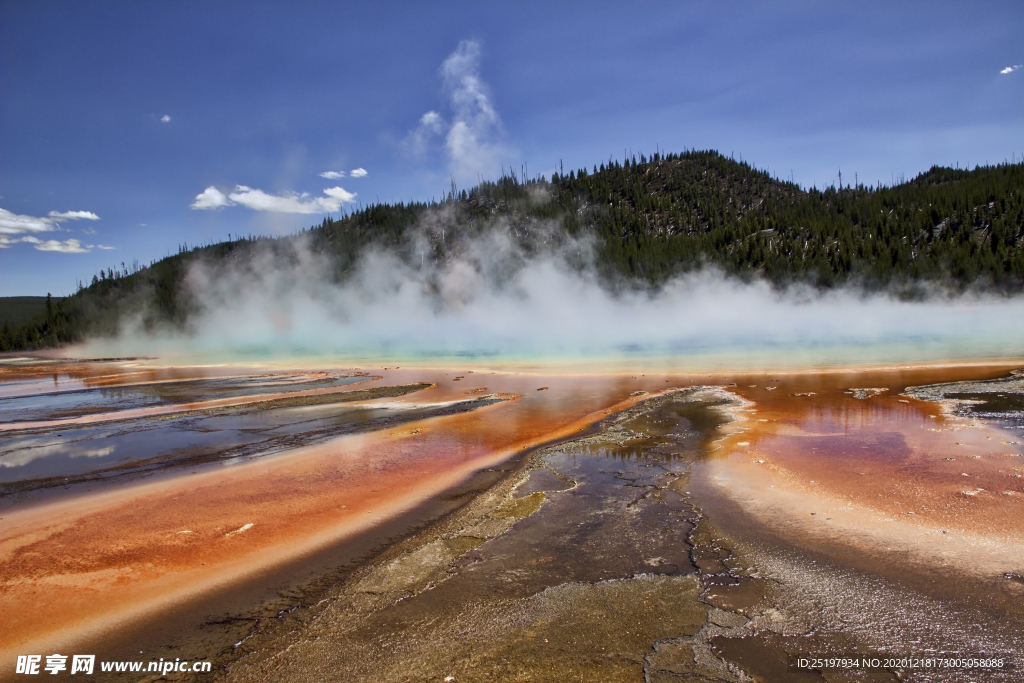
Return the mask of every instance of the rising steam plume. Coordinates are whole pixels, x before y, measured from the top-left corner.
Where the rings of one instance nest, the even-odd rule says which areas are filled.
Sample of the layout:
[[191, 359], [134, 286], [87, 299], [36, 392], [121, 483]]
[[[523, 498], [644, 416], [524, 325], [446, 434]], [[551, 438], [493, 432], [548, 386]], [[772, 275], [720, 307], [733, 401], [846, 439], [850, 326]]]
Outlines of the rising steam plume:
[[251, 257], [230, 264], [195, 261], [185, 281], [199, 307], [185, 329], [144, 331], [137, 319], [127, 322], [117, 338], [93, 341], [85, 347], [89, 353], [179, 355], [225, 358], [257, 358], [314, 355], [368, 360], [460, 358], [467, 361], [620, 359], [625, 361], [669, 357], [683, 363], [715, 359], [792, 364], [807, 362], [899, 361], [972, 356], [1012, 356], [1024, 354], [1024, 299], [976, 293], [947, 296], [937, 291], [922, 301], [909, 302], [885, 293], [869, 293], [850, 287], [822, 292], [804, 285], [780, 289], [762, 281], [743, 282], [710, 268], [682, 275], [655, 289], [623, 283], [612, 285], [598, 274], [587, 240], [553, 239], [545, 249], [527, 249], [501, 221], [465, 240], [445, 260], [426, 260], [430, 236], [445, 219], [433, 211], [401, 250], [368, 249], [347, 278], [337, 283], [329, 259], [313, 252], [302, 238], [291, 241], [286, 259], [279, 249], [255, 250]]

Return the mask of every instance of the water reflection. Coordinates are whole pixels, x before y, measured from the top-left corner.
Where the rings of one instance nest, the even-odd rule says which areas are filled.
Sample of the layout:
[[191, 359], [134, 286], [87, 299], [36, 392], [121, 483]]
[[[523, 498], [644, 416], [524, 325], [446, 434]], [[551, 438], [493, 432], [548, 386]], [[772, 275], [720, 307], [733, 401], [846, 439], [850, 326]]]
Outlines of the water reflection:
[[[360, 402], [258, 409], [242, 406], [161, 419], [63, 427], [61, 432], [18, 434], [0, 440], [0, 496], [46, 488], [128, 477], [158, 470], [233, 463], [241, 459], [267, 455], [314, 444], [346, 434], [377, 430], [431, 417], [456, 414], [494, 404], [504, 399], [481, 396], [460, 401], [403, 403], [392, 401]], [[423, 390], [422, 384], [409, 389]]]
[[227, 378], [198, 379], [144, 383], [92, 388], [59, 388], [56, 379], [51, 391], [36, 391], [33, 395], [0, 397], [0, 422], [40, 421], [62, 419], [83, 415], [141, 408], [159, 405], [197, 402], [220, 398], [228, 398], [313, 389], [328, 389], [367, 380], [365, 376], [322, 373], [304, 374], [269, 375]]

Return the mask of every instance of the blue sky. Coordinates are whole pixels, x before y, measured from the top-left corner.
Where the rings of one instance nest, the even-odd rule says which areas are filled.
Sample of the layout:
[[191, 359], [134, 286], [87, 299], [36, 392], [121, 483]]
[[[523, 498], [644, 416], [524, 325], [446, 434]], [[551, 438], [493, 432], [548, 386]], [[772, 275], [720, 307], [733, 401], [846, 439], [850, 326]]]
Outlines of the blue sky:
[[498, 174], [502, 165], [527, 166], [531, 175], [623, 157], [623, 153], [712, 147], [806, 185], [835, 183], [836, 172], [871, 183], [916, 174], [934, 164], [980, 164], [1022, 157], [1024, 140], [1024, 3], [635, 2], [631, 3], [45, 2], [0, 2], [0, 296], [71, 292], [100, 268], [153, 260], [189, 244], [223, 240], [230, 234], [284, 234], [318, 222], [326, 215], [373, 202], [431, 198], [446, 190], [454, 173], [461, 188]]

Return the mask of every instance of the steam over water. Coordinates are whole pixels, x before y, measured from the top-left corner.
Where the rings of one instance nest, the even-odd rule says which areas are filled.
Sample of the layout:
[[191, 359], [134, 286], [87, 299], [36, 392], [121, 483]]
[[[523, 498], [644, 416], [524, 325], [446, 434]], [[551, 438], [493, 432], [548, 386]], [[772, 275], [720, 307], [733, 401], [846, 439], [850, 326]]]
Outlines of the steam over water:
[[551, 360], [587, 363], [602, 359], [701, 366], [794, 365], [1018, 356], [1024, 352], [1024, 299], [975, 292], [952, 298], [937, 290], [923, 301], [907, 302], [885, 293], [868, 293], [853, 287], [823, 292], [802, 285], [779, 291], [760, 279], [747, 284], [711, 269], [684, 275], [653, 291], [631, 286], [608, 287], [587, 262], [586, 244], [571, 244], [559, 254], [528, 258], [505, 236], [497, 232], [467, 245], [447, 263], [419, 265], [378, 250], [364, 255], [350, 278], [333, 284], [327, 260], [299, 246], [290, 265], [283, 265], [268, 253], [229, 268], [194, 265], [186, 283], [199, 300], [201, 311], [187, 330], [145, 332], [136, 322], [126, 325], [118, 339], [93, 341], [85, 351], [102, 355], [155, 354], [165, 356], [222, 357], [327, 356], [357, 360], [452, 358], [490, 362]]

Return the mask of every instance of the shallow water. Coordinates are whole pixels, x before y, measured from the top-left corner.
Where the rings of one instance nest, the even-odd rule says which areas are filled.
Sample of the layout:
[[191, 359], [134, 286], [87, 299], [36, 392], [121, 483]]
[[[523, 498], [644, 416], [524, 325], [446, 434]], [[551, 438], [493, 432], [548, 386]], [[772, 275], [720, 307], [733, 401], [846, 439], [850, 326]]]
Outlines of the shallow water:
[[[956, 383], [964, 374], [963, 369], [893, 373], [865, 373], [853, 378], [840, 375], [786, 378], [756, 386], [738, 386], [733, 391], [752, 404], [739, 430], [721, 441], [723, 456], [708, 469], [721, 486], [734, 488], [736, 496], [748, 496], [750, 505], [776, 517], [783, 509], [799, 528], [820, 535], [856, 535], [870, 528], [865, 537], [879, 536], [921, 555], [937, 543], [944, 561], [954, 561], [950, 549], [940, 545], [950, 539], [932, 540], [929, 535], [967, 538], [1002, 550], [984, 554], [992, 573], [1013, 560], [1013, 548], [1024, 539], [1024, 457], [1023, 439], [1002, 420], [981, 420], [979, 412], [959, 415], [947, 405], [916, 399], [908, 388], [941, 380]], [[852, 389], [882, 390], [860, 399]], [[977, 380], [987, 373], [974, 373]]]
[[192, 403], [219, 398], [227, 398], [312, 389], [325, 389], [365, 381], [365, 376], [318, 373], [311, 375], [269, 375], [127, 384], [94, 388], [52, 388], [41, 384], [31, 395], [0, 397], [0, 422], [13, 422], [53, 420], [101, 412], [111, 412], [158, 405]]
[[141, 420], [72, 427], [24, 436], [14, 435], [0, 443], [0, 497], [15, 496], [16, 502], [23, 502], [26, 492], [59, 487], [66, 493], [73, 492], [76, 485], [127, 479], [154, 472], [187, 467], [192, 469], [213, 464], [225, 466], [238, 464], [242, 459], [262, 457], [321, 442], [346, 434], [393, 428], [404, 423], [442, 415], [450, 415], [490, 405], [501, 399], [473, 398], [455, 402], [383, 405], [376, 407], [365, 402], [355, 405], [342, 403], [283, 408], [244, 412], [244, 407], [228, 409], [213, 414], [173, 417], [157, 421]]

